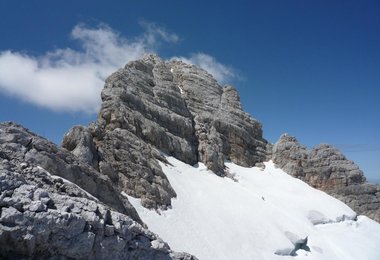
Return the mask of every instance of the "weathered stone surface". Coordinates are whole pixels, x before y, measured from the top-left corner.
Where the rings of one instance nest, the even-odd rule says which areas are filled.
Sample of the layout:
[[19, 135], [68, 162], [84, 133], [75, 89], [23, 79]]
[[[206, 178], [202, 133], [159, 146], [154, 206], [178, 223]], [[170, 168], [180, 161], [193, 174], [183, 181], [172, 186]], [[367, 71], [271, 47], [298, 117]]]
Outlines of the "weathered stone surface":
[[279, 140], [273, 147], [272, 159], [277, 166], [286, 172], [304, 181], [315, 188], [322, 190], [339, 199], [348, 205], [359, 214], [367, 215], [380, 223], [380, 185], [368, 184], [362, 172], [356, 164], [349, 160], [337, 149], [330, 145], [324, 144], [318, 146], [309, 151], [296, 140], [296, 138], [285, 134], [281, 136]]
[[[84, 259], [196, 259], [192, 256], [184, 253], [176, 253], [170, 250], [169, 246], [154, 234], [128, 216], [116, 211], [102, 202], [108, 203], [119, 210], [129, 214], [131, 209], [126, 209], [120, 200], [105, 183], [105, 178], [96, 180], [100, 176], [92, 176], [93, 172], [74, 159], [68, 151], [61, 150], [49, 142], [35, 135], [18, 125], [11, 123], [0, 123], [0, 259], [10, 259], [27, 259], [44, 258], [65, 259], [69, 258]], [[114, 202], [105, 199], [97, 193], [92, 195], [74, 183], [58, 176], [67, 176], [71, 178], [75, 175], [76, 182], [86, 187], [85, 181], [93, 181], [95, 186], [105, 189], [104, 195], [113, 196]], [[54, 173], [41, 166], [45, 161], [39, 159], [49, 155], [44, 151], [49, 151], [50, 159], [58, 164], [58, 168], [51, 168]], [[34, 149], [42, 156], [34, 160], [26, 155]], [[80, 170], [74, 171], [70, 168], [59, 168], [65, 163], [77, 166]], [[86, 175], [86, 179], [81, 179], [78, 175]], [[34, 144], [38, 144], [38, 151]], [[62, 172], [56, 175], [60, 169]]]
[[[0, 157], [20, 163], [22, 167], [30, 164], [39, 166], [54, 175], [60, 176], [76, 184], [105, 204], [122, 213], [127, 214], [136, 220], [141, 222], [136, 211], [126, 198], [122, 196], [118, 190], [114, 188], [112, 183], [109, 178], [98, 172], [91, 166], [81, 162], [67, 150], [58, 148], [56, 145], [41, 137], [37, 136], [21, 126], [11, 122], [0, 123]], [[68, 189], [64, 187], [61, 189]]]
[[198, 153], [199, 161], [204, 162], [208, 168], [220, 175], [224, 175], [224, 160], [230, 160], [242, 166], [252, 166], [257, 163], [265, 161], [267, 141], [262, 136], [262, 127], [260, 123], [242, 110], [239, 97], [235, 88], [228, 86], [221, 87], [213, 77], [208, 72], [195, 66], [178, 61], [173, 61], [169, 64], [173, 73], [175, 83], [179, 88], [189, 110], [193, 116], [195, 133], [198, 143]]
[[187, 163], [192, 164], [197, 163], [196, 148], [194, 144], [195, 138], [193, 131], [191, 115], [188, 110], [185, 103], [181, 97], [179, 90], [175, 85], [173, 81], [173, 77], [168, 66], [161, 60], [148, 57], [144, 60], [140, 60], [128, 63], [124, 68], [113, 74], [107, 80], [102, 95], [103, 104], [99, 114], [98, 124], [101, 128], [110, 131], [119, 128], [127, 130], [136, 136], [137, 138], [158, 148], [165, 153], [172, 155]]
[[[200, 68], [180, 62], [166, 62], [154, 55], [147, 55], [143, 59], [131, 62], [108, 78], [102, 93], [102, 106], [98, 116], [97, 124], [93, 124], [89, 128], [75, 127], [64, 137], [63, 146], [85, 161], [97, 167], [99, 171], [110, 178], [118, 189], [132, 196], [141, 198], [143, 205], [149, 208], [166, 208], [176, 195], [156, 160], [164, 160], [159, 153], [163, 152], [189, 164], [194, 164], [199, 161], [203, 162], [218, 175], [224, 175], [224, 161], [229, 160], [244, 166], [252, 166], [259, 162], [265, 161], [267, 143], [262, 137], [261, 124], [242, 110], [237, 90], [230, 86], [221, 87], [212, 76]], [[92, 143], [88, 137], [89, 131], [93, 137]], [[98, 161], [94, 162], [95, 157]]]
[[82, 160], [86, 163], [92, 166], [96, 169], [99, 169], [97, 151], [95, 146], [93, 142], [93, 138], [91, 132], [86, 128], [82, 126], [74, 126], [64, 137], [62, 142], [62, 146], [71, 151], [74, 155]]

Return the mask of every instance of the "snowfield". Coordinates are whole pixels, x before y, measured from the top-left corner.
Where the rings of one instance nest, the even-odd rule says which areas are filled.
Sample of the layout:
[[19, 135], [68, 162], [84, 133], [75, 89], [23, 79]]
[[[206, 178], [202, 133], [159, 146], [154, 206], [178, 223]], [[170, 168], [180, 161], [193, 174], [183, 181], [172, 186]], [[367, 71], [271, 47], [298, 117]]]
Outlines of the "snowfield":
[[171, 165], [160, 164], [177, 194], [177, 199], [172, 199], [172, 209], [161, 211], [149, 210], [141, 206], [140, 199], [128, 197], [149, 229], [157, 234], [170, 245], [173, 250], [191, 253], [202, 260], [215, 259], [305, 259], [380, 260], [380, 224], [364, 216], [358, 216], [345, 204], [274, 167], [272, 162], [265, 163], [265, 169], [240, 167], [232, 163], [226, 163], [233, 178], [221, 178], [210, 172], [200, 163], [195, 167], [183, 163], [172, 157], [166, 157]]

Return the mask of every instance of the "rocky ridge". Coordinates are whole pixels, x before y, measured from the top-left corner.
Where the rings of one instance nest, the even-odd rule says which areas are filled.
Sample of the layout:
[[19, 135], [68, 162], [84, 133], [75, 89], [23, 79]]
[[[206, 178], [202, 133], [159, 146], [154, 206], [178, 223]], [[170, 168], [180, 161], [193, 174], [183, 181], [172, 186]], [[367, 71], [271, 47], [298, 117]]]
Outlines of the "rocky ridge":
[[80, 163], [69, 151], [57, 147], [48, 141], [31, 133], [26, 129], [14, 123], [0, 123], [0, 258], [41, 258], [110, 259], [196, 259], [188, 254], [172, 252], [167, 244], [151, 232], [143, 227], [140, 219], [128, 200], [115, 191], [106, 176], [102, 176], [88, 165]]
[[275, 164], [289, 174], [302, 180], [313, 187], [324, 191], [342, 201], [352, 208], [355, 212], [368, 216], [380, 223], [380, 185], [367, 183], [363, 173], [356, 164], [345, 157], [339, 150], [328, 144], [322, 144], [310, 150], [300, 144], [296, 138], [288, 135], [284, 133], [273, 147], [272, 159]]

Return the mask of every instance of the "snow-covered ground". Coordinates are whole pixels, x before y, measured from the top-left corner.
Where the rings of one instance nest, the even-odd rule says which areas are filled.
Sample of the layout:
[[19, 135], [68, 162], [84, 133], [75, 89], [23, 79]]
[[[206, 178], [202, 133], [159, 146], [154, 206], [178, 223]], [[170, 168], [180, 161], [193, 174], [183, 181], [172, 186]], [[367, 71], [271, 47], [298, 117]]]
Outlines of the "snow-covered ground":
[[272, 162], [265, 163], [265, 169], [255, 168], [244, 168], [231, 163], [225, 163], [236, 181], [230, 178], [221, 178], [208, 171], [202, 163], [195, 167], [185, 164], [169, 156], [170, 165], [160, 164], [177, 194], [177, 198], [172, 200], [172, 209], [158, 212], [142, 207], [139, 199], [128, 197], [144, 222], [148, 225], [149, 229], [163, 238], [173, 250], [189, 252], [202, 260], [213, 259], [327, 259], [358, 260], [356, 259], [380, 260], [380, 224], [360, 215], [356, 220], [354, 212], [346, 205], [323, 192], [319, 191], [275, 168]]

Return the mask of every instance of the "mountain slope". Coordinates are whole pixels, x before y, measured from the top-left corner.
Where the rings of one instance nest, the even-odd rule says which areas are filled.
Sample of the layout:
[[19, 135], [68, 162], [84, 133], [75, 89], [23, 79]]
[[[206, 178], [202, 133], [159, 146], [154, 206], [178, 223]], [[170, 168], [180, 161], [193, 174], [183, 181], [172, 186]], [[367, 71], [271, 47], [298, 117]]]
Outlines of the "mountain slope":
[[308, 150], [298, 142], [296, 138], [285, 134], [279, 140], [273, 147], [272, 160], [287, 173], [304, 181], [315, 188], [322, 190], [346, 203], [357, 212], [373, 219], [380, 223], [380, 185], [367, 183], [363, 173], [355, 163], [349, 160], [337, 149], [327, 144], [320, 145], [310, 150]]
[[[265, 163], [265, 168], [245, 168], [232, 163], [225, 163], [233, 179], [214, 176], [201, 162], [196, 168], [169, 156], [167, 164], [160, 163], [178, 197], [172, 200], [172, 208], [165, 211], [149, 210], [141, 206], [139, 199], [129, 198], [143, 220], [151, 230], [158, 234], [176, 250], [189, 252], [202, 259], [286, 259], [292, 255], [297, 259], [371, 259], [375, 260], [380, 258], [378, 247], [380, 243], [380, 225], [366, 217], [356, 215], [348, 206], [328, 195], [311, 187], [299, 180], [274, 167], [272, 162]], [[296, 251], [297, 247], [302, 248]]]

